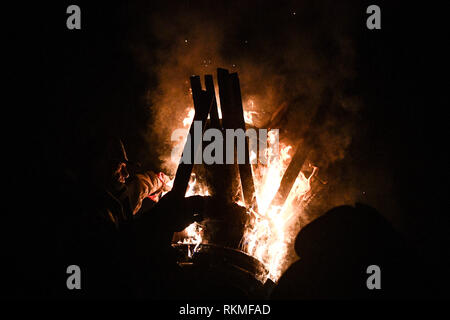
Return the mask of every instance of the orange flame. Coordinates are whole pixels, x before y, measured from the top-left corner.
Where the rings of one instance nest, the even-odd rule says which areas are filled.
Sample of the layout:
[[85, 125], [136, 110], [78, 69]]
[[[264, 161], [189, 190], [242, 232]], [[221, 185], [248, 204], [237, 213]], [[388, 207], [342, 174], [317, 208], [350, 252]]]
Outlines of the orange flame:
[[188, 108], [188, 114], [183, 120], [183, 125], [184, 127], [188, 127], [192, 122], [194, 118], [195, 112], [194, 108]]
[[[259, 279], [264, 282], [268, 278], [276, 282], [289, 265], [288, 256], [292, 241], [299, 230], [296, 224], [311, 196], [311, 186], [310, 181], [318, 169], [313, 166], [313, 173], [307, 178], [300, 172], [284, 204], [270, 205], [280, 185], [283, 175], [291, 160], [292, 146], [279, 142], [279, 155], [275, 157], [276, 133], [272, 130], [268, 132], [267, 147], [265, 154], [266, 164], [259, 163], [253, 166], [253, 173], [258, 211], [257, 213], [252, 209], [247, 210], [250, 218], [245, 230], [241, 245], [241, 250], [262, 262], [268, 271], [258, 275]], [[197, 223], [193, 223], [183, 230], [184, 238], [177, 243], [195, 244], [193, 251], [189, 250], [189, 257], [195, 252], [203, 240], [203, 227]], [[208, 187], [198, 182], [194, 172], [190, 179], [186, 196], [199, 195], [206, 196], [210, 195]], [[183, 120], [183, 126], [187, 126], [192, 122], [194, 115], [194, 109], [190, 108], [187, 115]], [[246, 123], [253, 124], [252, 115], [257, 113], [253, 111], [244, 111]], [[244, 202], [240, 198], [236, 203], [244, 207]], [[249, 158], [253, 160], [257, 156], [253, 151]], [[249, 105], [254, 109], [254, 102], [250, 100]]]
[[300, 172], [287, 198], [285, 203], [271, 204], [279, 188], [283, 175], [291, 160], [292, 146], [280, 142], [279, 156], [274, 157], [276, 137], [274, 131], [268, 131], [268, 147], [266, 151], [266, 165], [258, 164], [253, 166], [253, 172], [258, 212], [249, 209], [250, 221], [245, 229], [241, 245], [242, 250], [262, 262], [265, 266], [268, 273], [259, 275], [264, 282], [268, 277], [276, 282], [288, 266], [288, 258], [290, 245], [299, 230], [296, 224], [311, 194], [310, 180], [317, 170], [315, 166], [312, 175], [307, 178]]

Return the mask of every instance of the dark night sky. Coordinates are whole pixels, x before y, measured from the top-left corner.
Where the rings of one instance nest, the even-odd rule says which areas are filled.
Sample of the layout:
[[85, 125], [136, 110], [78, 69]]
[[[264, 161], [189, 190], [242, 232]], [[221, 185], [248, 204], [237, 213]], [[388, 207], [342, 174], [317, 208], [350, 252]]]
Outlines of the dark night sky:
[[[444, 154], [448, 144], [444, 138], [447, 118], [444, 114], [444, 82], [442, 78], [446, 54], [440, 46], [445, 42], [443, 10], [431, 4], [419, 6], [407, 1], [376, 1], [382, 9], [382, 30], [371, 32], [365, 28], [365, 8], [373, 2], [348, 1], [341, 5], [328, 1], [311, 1], [311, 14], [304, 14], [304, 20], [296, 21], [292, 14], [296, 6], [295, 1], [251, 1], [252, 5], [229, 2], [183, 0], [183, 1], [138, 2], [116, 5], [109, 3], [100, 5], [85, 1], [76, 1], [82, 9], [82, 30], [74, 32], [65, 28], [65, 8], [74, 1], [40, 5], [34, 9], [11, 11], [14, 18], [10, 25], [18, 33], [8, 51], [21, 60], [13, 68], [10, 79], [17, 89], [10, 93], [15, 104], [8, 122], [12, 122], [12, 129], [6, 129], [10, 158], [19, 166], [9, 182], [13, 191], [12, 199], [21, 204], [25, 182], [30, 195], [31, 208], [18, 208], [9, 214], [27, 218], [19, 223], [40, 220], [34, 214], [50, 210], [52, 189], [59, 186], [57, 182], [64, 167], [70, 163], [82, 162], [88, 155], [82, 151], [85, 138], [104, 130], [124, 137], [132, 159], [143, 155], [139, 151], [146, 146], [142, 133], [150, 117], [144, 98], [146, 91], [157, 85], [156, 75], [143, 70], [133, 54], [134, 44], [147, 49], [151, 62], [153, 50], [162, 50], [161, 43], [148, 28], [148, 17], [156, 14], [189, 10], [204, 15], [215, 15], [237, 21], [235, 25], [222, 25], [230, 40], [223, 50], [232, 54], [245, 49], [245, 55], [264, 61], [260, 53], [270, 48], [282, 51], [285, 45], [280, 35], [302, 33], [310, 26], [312, 37], [319, 37], [329, 29], [340, 27], [341, 18], [348, 28], [344, 32], [355, 40], [357, 82], [352, 89], [366, 101], [357, 118], [359, 131], [352, 141], [343, 164], [337, 164], [339, 172], [352, 176], [351, 184], [368, 194], [360, 197], [378, 208], [428, 258], [443, 262], [445, 234], [449, 232], [443, 216], [447, 214], [445, 197], [447, 159]], [[333, 60], [333, 46], [324, 44], [322, 54]], [[336, 16], [328, 25], [323, 19], [330, 12]], [[31, 27], [19, 22], [25, 20], [31, 23]], [[33, 218], [28, 219], [31, 209]]]

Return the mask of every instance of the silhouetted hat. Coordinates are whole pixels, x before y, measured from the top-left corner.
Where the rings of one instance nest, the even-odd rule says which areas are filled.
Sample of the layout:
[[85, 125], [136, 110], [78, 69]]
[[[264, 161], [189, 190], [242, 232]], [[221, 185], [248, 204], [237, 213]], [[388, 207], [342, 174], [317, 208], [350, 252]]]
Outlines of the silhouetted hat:
[[123, 162], [128, 163], [129, 161], [124, 145], [121, 139], [114, 139], [110, 141], [110, 145], [108, 146], [108, 150], [110, 153], [110, 157], [112, 160], [116, 160], [119, 162]]

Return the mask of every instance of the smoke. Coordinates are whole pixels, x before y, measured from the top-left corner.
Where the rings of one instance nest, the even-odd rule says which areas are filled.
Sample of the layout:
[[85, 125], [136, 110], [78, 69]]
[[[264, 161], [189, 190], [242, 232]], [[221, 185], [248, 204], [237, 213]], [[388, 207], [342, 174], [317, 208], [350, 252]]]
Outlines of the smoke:
[[[280, 128], [280, 140], [294, 145], [302, 136], [304, 129], [308, 127], [327, 90], [331, 90], [333, 98], [326, 111], [324, 123], [318, 128], [313, 128], [316, 146], [307, 161], [319, 167], [319, 175], [324, 175], [323, 180], [331, 179], [326, 170], [331, 165], [344, 159], [348, 148], [357, 129], [357, 116], [362, 104], [354, 89], [357, 73], [355, 67], [356, 58], [353, 40], [354, 14], [350, 5], [326, 1], [313, 1], [273, 3], [248, 3], [232, 2], [211, 4], [202, 2], [169, 3], [148, 16], [148, 28], [156, 41], [150, 46], [142, 46], [135, 51], [143, 67], [156, 77], [156, 86], [148, 91], [148, 104], [152, 114], [147, 133], [148, 143], [159, 158], [163, 170], [170, 174], [175, 174], [177, 164], [169, 160], [174, 143], [170, 139], [173, 129], [183, 128], [183, 120], [193, 106], [189, 80], [189, 76], [211, 74], [216, 78], [216, 69], [220, 67], [239, 74], [245, 111], [257, 111], [253, 118], [255, 126]], [[326, 206], [338, 205], [340, 201], [328, 202]]]
[[[311, 164], [319, 169], [316, 177], [311, 180], [312, 194], [306, 207], [302, 209], [298, 221], [294, 221], [286, 244], [288, 248], [284, 268], [297, 259], [291, 242], [295, 239], [295, 234], [305, 225], [334, 206], [354, 203], [358, 193], [350, 178], [355, 175], [347, 166], [340, 165], [347, 156], [349, 147], [358, 131], [358, 119], [363, 103], [358, 92], [357, 79], [355, 37], [356, 9], [349, 4], [337, 3], [333, 1], [289, 1], [275, 4], [262, 2], [254, 3], [230, 2], [223, 3], [202, 1], [198, 2], [169, 3], [148, 16], [147, 28], [155, 41], [149, 46], [142, 45], [135, 50], [143, 68], [154, 76], [156, 85], [148, 90], [147, 101], [152, 114], [146, 136], [153, 152], [157, 154], [162, 170], [174, 176], [178, 164], [171, 160], [171, 153], [175, 144], [171, 139], [172, 130], [185, 127], [182, 121], [193, 107], [189, 79], [191, 75], [213, 74], [217, 87], [216, 70], [220, 67], [239, 74], [244, 110], [257, 112], [251, 117], [256, 127], [280, 129], [280, 142], [294, 146], [307, 134], [314, 134], [314, 149], [310, 153], [302, 170], [307, 177]], [[324, 121], [318, 126], [310, 123], [323, 101], [328, 91], [333, 95], [324, 112]]]
[[181, 14], [176, 18], [171, 18], [169, 23], [167, 16], [156, 14], [152, 20], [152, 28], [155, 32], [159, 45], [156, 50], [156, 63], [148, 67], [152, 72], [156, 72], [157, 84], [156, 90], [148, 92], [148, 99], [153, 116], [148, 128], [148, 137], [151, 145], [158, 153], [164, 169], [171, 174], [175, 173], [177, 164], [169, 160], [174, 143], [169, 140], [174, 129], [185, 127], [183, 121], [188, 115], [193, 106], [189, 77], [195, 74], [202, 75], [213, 72], [215, 66], [225, 64], [218, 53], [222, 42], [221, 35], [211, 22], [200, 22], [195, 25], [190, 24], [190, 19], [194, 19], [192, 15], [186, 16]]

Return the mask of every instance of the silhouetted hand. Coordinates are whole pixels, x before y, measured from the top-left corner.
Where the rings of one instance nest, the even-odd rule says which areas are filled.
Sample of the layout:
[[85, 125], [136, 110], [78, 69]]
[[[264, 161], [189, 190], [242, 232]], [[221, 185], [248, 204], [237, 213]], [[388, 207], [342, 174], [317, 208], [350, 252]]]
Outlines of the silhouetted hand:
[[158, 215], [162, 215], [162, 217], [173, 230], [175, 232], [181, 231], [194, 222], [203, 220], [203, 214], [206, 206], [206, 202], [209, 201], [210, 197], [198, 196], [193, 196], [185, 198], [179, 198], [171, 192], [170, 192], [163, 196], [155, 207]]

